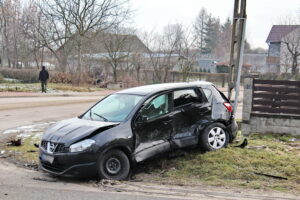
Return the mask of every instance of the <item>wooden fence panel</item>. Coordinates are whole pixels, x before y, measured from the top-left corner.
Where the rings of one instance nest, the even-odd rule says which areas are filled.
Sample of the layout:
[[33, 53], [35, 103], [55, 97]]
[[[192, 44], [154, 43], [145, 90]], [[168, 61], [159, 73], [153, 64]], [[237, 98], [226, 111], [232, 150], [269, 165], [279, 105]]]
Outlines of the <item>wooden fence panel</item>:
[[253, 79], [253, 93], [252, 108], [252, 112], [257, 113], [270, 113], [283, 114], [296, 115], [300, 115], [300, 81], [292, 81], [270, 80], [261, 80]]

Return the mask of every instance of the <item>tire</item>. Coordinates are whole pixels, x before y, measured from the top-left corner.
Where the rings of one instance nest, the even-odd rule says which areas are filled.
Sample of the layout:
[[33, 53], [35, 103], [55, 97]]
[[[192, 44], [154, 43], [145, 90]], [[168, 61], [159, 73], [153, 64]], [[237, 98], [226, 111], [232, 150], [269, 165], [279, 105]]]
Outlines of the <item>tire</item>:
[[227, 146], [229, 142], [229, 135], [226, 131], [226, 127], [223, 124], [219, 123], [213, 123], [205, 128], [203, 132], [199, 134], [199, 145], [202, 150], [207, 151], [212, 151], [220, 149]]
[[112, 150], [105, 153], [105, 154], [101, 156], [98, 162], [98, 175], [100, 179], [121, 180], [123, 180], [127, 178], [129, 174], [130, 170], [130, 163], [128, 158], [124, 152], [120, 150]]

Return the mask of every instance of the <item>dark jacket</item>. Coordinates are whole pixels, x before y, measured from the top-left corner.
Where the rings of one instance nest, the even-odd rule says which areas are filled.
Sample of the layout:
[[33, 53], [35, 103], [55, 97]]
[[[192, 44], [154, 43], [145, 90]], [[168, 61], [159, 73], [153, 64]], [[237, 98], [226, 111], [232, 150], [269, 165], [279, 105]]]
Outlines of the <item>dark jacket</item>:
[[43, 82], [47, 81], [49, 78], [49, 74], [47, 70], [41, 70], [39, 74], [39, 80]]

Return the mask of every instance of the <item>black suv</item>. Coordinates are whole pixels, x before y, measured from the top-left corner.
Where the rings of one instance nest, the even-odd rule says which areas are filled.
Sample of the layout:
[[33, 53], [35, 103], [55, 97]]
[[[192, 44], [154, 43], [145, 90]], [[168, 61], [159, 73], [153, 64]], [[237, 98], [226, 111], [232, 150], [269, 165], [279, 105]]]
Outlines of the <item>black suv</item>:
[[171, 151], [175, 149], [200, 145], [198, 146], [206, 151], [216, 150], [226, 146], [236, 137], [237, 126], [232, 113], [232, 108], [226, 97], [212, 83], [199, 81], [188, 83], [175, 83], [148, 85], [119, 91], [104, 98], [79, 117], [58, 122], [49, 128], [43, 136], [40, 147], [40, 161], [42, 169], [52, 174], [58, 175], [85, 176], [96, 176], [100, 178], [121, 180], [127, 177], [133, 164], [143, 161], [160, 153]]

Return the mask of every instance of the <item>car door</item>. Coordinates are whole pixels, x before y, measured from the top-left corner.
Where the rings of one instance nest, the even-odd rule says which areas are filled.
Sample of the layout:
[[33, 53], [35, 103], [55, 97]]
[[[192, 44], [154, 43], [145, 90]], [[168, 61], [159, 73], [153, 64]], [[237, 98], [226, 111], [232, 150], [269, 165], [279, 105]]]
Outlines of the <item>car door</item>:
[[144, 106], [140, 110], [133, 124], [133, 131], [135, 134], [136, 142], [134, 156], [136, 161], [139, 162], [144, 160], [155, 155], [169, 150], [170, 148], [170, 139], [173, 129], [172, 122], [172, 118], [170, 114], [172, 100], [171, 102], [172, 93], [165, 93], [154, 96], [144, 103]]
[[198, 136], [197, 132], [200, 121], [208, 115], [210, 111], [207, 101], [205, 97], [201, 91], [195, 88], [188, 88], [186, 89], [175, 90], [173, 93], [174, 117], [173, 116], [174, 122], [174, 131], [172, 137], [172, 142], [174, 146], [180, 148], [188, 146], [196, 145], [198, 142]]

